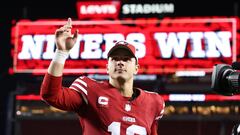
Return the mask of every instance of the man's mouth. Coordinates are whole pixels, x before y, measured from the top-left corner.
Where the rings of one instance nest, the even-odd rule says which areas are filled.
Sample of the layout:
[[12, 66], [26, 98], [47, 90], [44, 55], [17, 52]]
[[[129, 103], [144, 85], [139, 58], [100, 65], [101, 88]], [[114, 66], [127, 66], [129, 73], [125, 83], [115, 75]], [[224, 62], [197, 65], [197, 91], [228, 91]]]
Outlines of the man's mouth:
[[126, 72], [126, 70], [122, 69], [115, 69], [115, 72], [120, 72], [118, 73]]

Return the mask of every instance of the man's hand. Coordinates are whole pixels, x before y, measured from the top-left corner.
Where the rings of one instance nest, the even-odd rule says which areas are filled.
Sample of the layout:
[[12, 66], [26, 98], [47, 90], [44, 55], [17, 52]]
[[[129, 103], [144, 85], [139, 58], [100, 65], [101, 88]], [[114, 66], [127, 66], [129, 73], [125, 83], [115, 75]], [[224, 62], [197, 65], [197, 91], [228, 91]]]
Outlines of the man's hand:
[[71, 18], [68, 18], [68, 22], [63, 26], [60, 28], [56, 30], [55, 35], [55, 39], [56, 45], [58, 50], [67, 51], [67, 52], [70, 51], [72, 47], [73, 47], [76, 42], [78, 35], [78, 30], [75, 31], [73, 37], [71, 33], [72, 26], [72, 22]]

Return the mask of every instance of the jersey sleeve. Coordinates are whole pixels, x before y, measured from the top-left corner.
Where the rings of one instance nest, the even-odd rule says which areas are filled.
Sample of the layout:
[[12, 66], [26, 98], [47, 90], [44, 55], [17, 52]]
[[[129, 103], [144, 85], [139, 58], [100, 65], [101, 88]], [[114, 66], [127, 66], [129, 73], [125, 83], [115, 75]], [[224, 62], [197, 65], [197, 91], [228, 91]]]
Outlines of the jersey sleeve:
[[164, 113], [165, 103], [165, 102], [162, 96], [158, 94], [156, 100], [158, 101], [156, 101], [158, 108], [157, 114], [156, 115], [155, 120], [157, 120], [161, 119]]
[[161, 119], [164, 113], [165, 102], [164, 101], [162, 97], [163, 96], [158, 95], [160, 94], [155, 93], [154, 95], [155, 95], [153, 99], [155, 100], [153, 100], [155, 108], [154, 111], [155, 109], [155, 116], [153, 122], [151, 126], [151, 135], [158, 135], [158, 123], [159, 121], [157, 120]]
[[89, 95], [88, 97], [90, 90], [91, 92], [91, 85], [94, 83], [93, 80], [85, 76], [81, 76], [75, 80], [71, 85], [69, 88], [77, 92], [82, 96], [84, 101], [85, 101], [86, 104], [88, 104], [88, 99]]
[[80, 106], [84, 103], [80, 94], [74, 90], [69, 88], [65, 87], [62, 86], [62, 76], [60, 77], [56, 77], [51, 75], [47, 73], [44, 77], [43, 81], [41, 85], [40, 95], [43, 101], [44, 101], [50, 105], [62, 110], [73, 111], [74, 111], [78, 110]]
[[151, 135], [158, 135], [158, 121], [155, 120], [152, 125], [151, 128]]

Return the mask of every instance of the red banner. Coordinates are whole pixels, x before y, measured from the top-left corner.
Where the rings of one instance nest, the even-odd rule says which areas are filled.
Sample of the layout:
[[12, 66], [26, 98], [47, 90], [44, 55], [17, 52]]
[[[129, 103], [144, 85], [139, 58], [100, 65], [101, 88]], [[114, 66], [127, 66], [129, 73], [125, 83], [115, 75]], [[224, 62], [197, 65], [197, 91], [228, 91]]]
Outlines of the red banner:
[[[174, 73], [177, 71], [198, 71], [211, 72], [214, 64], [225, 63], [230, 64], [234, 61], [236, 61], [239, 54], [237, 43], [237, 20], [234, 18], [192, 18], [172, 19], [166, 18], [162, 20], [156, 20], [152, 19], [144, 20], [107, 21], [73, 21], [73, 31], [78, 28], [79, 32], [78, 39], [65, 65], [64, 73], [106, 73], [106, 57], [108, 50], [115, 44], [113, 43], [119, 40], [126, 40], [136, 46], [140, 67], [140, 73], [155, 74], [170, 73]], [[46, 72], [48, 66], [53, 56], [55, 48], [54, 39], [54, 35], [55, 30], [66, 23], [66, 20], [62, 21], [45, 20], [33, 21], [19, 21], [12, 29], [12, 42], [14, 45], [13, 57], [14, 61], [13, 68], [14, 73], [38, 73], [42, 74]]]

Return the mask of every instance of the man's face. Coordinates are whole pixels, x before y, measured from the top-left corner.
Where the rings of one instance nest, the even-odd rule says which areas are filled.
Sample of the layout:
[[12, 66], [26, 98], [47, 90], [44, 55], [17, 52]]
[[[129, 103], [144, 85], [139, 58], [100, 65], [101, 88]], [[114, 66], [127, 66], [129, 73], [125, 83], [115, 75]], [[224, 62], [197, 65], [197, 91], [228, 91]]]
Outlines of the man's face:
[[110, 76], [112, 79], [116, 79], [120, 77], [125, 80], [133, 79], [134, 74], [137, 74], [138, 68], [138, 64], [136, 64], [136, 59], [132, 56], [130, 52], [125, 49], [119, 49], [112, 52], [112, 53], [109, 58], [108, 61], [107, 67], [107, 71]]

